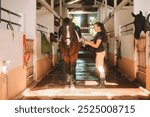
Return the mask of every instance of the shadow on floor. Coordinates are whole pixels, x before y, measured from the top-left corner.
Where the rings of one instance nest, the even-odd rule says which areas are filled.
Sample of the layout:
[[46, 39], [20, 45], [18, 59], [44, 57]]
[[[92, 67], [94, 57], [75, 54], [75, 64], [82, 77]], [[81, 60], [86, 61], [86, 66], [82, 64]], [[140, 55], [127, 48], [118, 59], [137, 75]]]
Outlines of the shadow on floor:
[[[95, 74], [95, 62], [93, 53], [86, 53], [82, 52], [77, 61], [76, 70], [76, 80], [75, 88], [71, 89], [70, 89], [66, 87], [68, 84], [65, 79], [64, 70], [63, 64], [59, 65], [56, 69], [43, 78], [36, 86], [28, 91], [22, 99], [41, 99], [39, 100], [46, 99], [96, 99], [150, 99], [149, 94], [148, 94], [140, 89], [139, 88], [135, 83], [136, 82], [131, 82], [121, 74], [117, 72], [112, 68], [107, 65], [105, 65], [106, 73], [106, 87], [101, 89], [97, 89], [97, 84], [98, 79]], [[88, 57], [85, 55], [88, 54]]]

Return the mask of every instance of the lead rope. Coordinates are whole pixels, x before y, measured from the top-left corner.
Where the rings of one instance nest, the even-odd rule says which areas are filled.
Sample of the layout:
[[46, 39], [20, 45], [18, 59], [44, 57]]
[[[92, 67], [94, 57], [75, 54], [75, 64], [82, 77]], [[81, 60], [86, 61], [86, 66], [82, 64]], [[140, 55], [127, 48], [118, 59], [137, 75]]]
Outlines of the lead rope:
[[9, 21], [7, 25], [7, 29], [12, 31], [12, 36], [14, 41], [14, 29], [12, 25], [10, 16], [10, 12], [8, 12], [9, 17]]

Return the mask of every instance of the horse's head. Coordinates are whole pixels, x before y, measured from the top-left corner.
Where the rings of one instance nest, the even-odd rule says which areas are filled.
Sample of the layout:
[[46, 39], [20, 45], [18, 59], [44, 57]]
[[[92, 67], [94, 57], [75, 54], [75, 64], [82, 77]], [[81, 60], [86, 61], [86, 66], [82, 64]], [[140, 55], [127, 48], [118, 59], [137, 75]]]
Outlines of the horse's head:
[[140, 34], [143, 30], [144, 31], [145, 22], [145, 18], [140, 10], [140, 13], [136, 15], [133, 13], [132, 14], [133, 17], [135, 18], [133, 24], [134, 22], [135, 29], [134, 36], [136, 39], [140, 39]]
[[71, 44], [73, 38], [74, 32], [73, 34], [74, 29], [74, 25], [72, 21], [72, 20], [67, 17], [63, 19], [62, 32], [62, 38], [65, 43], [67, 48], [69, 48]]

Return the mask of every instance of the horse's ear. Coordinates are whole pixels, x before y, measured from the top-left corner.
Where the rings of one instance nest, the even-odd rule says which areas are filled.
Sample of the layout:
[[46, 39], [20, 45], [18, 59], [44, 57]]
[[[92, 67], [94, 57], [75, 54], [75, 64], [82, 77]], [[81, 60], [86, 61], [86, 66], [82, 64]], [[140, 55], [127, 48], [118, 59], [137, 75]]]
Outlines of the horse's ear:
[[73, 21], [74, 17], [73, 15], [69, 15], [70, 20]]
[[140, 11], [139, 14], [142, 15], [143, 15], [142, 11]]
[[136, 16], [132, 11], [132, 16], [135, 17]]
[[72, 23], [73, 19], [73, 18], [70, 19]]
[[147, 21], [149, 21], [150, 13], [149, 13], [147, 17]]

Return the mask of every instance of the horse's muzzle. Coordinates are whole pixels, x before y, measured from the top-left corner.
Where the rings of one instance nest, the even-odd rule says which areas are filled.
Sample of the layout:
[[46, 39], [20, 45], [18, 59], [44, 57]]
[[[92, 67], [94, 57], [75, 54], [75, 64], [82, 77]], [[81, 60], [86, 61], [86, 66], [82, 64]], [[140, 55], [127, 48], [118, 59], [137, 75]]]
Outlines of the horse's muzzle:
[[71, 43], [71, 42], [70, 38], [67, 38], [66, 40], [66, 44], [69, 48]]

